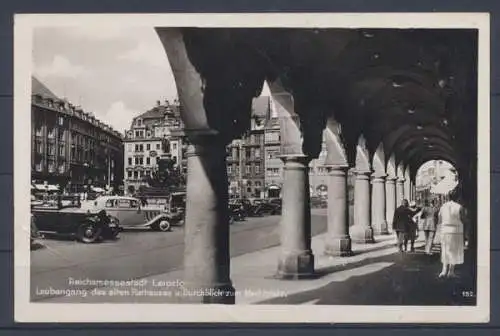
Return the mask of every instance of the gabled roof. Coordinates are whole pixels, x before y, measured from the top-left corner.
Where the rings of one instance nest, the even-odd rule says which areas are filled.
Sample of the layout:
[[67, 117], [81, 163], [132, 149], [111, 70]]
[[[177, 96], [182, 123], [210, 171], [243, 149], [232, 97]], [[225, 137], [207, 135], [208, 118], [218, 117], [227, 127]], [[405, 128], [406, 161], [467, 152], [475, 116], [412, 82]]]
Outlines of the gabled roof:
[[56, 96], [56, 95], [34, 76], [32, 76], [32, 95], [39, 95], [45, 98], [50, 98], [56, 100], [60, 100], [60, 98]]

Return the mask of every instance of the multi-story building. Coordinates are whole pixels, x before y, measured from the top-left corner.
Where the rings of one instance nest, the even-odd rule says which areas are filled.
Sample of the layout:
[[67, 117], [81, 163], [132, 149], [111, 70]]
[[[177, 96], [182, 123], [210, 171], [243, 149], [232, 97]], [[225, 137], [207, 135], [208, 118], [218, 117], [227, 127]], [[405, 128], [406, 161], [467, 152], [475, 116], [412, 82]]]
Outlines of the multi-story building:
[[180, 116], [180, 105], [177, 100], [172, 103], [165, 101], [163, 105], [159, 100], [156, 106], [134, 118], [132, 121], [130, 129], [126, 131], [124, 143], [124, 175], [125, 191], [130, 194], [135, 193], [142, 186], [147, 186], [147, 177], [152, 175], [158, 168], [158, 160], [168, 155], [184, 170], [186, 169], [185, 164], [185, 155], [186, 147], [184, 137], [183, 125]]
[[[280, 158], [281, 148], [281, 130], [280, 126], [278, 108], [272, 99], [270, 99], [270, 108], [269, 117], [266, 123], [265, 132], [265, 179], [265, 197], [273, 198], [280, 197], [283, 180], [283, 163]], [[323, 147], [318, 159], [312, 160], [309, 166], [309, 170], [310, 192], [312, 196], [325, 196], [327, 192], [327, 178], [328, 172], [324, 164], [327, 152], [325, 142], [323, 142]]]
[[264, 196], [265, 182], [265, 165], [264, 146], [265, 124], [269, 114], [269, 97], [259, 97], [254, 99], [252, 104], [251, 125], [250, 130], [239, 139], [234, 140], [227, 148], [228, 152], [227, 165], [229, 181], [229, 191], [230, 195], [238, 195], [249, 198], [255, 197], [259, 198]]
[[270, 105], [269, 117], [266, 123], [265, 130], [265, 142], [264, 146], [265, 156], [265, 196], [271, 198], [280, 197], [282, 185], [282, 173], [283, 163], [280, 158], [281, 148], [281, 136], [279, 119], [277, 110], [271, 98]]
[[80, 192], [87, 191], [91, 188], [100, 189], [109, 188], [118, 191], [123, 182], [123, 147], [121, 134], [99, 120], [91, 112], [85, 112], [79, 107], [73, 105], [66, 100], [58, 97], [36, 78], [32, 77], [31, 133], [32, 139], [31, 161], [32, 167], [32, 181], [35, 186], [43, 185], [46, 190], [55, 190], [71, 192]]

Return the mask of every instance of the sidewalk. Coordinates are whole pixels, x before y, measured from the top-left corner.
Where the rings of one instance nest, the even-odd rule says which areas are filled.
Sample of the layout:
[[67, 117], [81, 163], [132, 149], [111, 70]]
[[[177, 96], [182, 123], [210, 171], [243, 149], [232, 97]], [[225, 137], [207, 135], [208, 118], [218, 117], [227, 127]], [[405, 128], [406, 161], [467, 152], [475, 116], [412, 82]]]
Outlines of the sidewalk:
[[[331, 257], [323, 255], [325, 234], [321, 234], [312, 238], [312, 249], [315, 256], [315, 268], [318, 276], [313, 279], [303, 280], [280, 280], [275, 278], [280, 247], [278, 246], [238, 256], [231, 259], [231, 278], [236, 291], [236, 304], [253, 304], [278, 298], [286, 297], [303, 292], [314, 290], [333, 282], [343, 282], [352, 277], [366, 275], [377, 272], [394, 264], [393, 262], [381, 262], [377, 260], [382, 257], [397, 253], [394, 235], [376, 236], [374, 244], [361, 244], [353, 243], [352, 249], [354, 254], [348, 257]], [[183, 278], [182, 269], [166, 273], [145, 278], [143, 284], [133, 293], [114, 291], [112, 295], [89, 295], [85, 298], [79, 297], [60, 297], [48, 300], [52, 302], [65, 302], [94, 303], [99, 302], [120, 303], [179, 303], [179, 298], [174, 295], [170, 296], [163, 294], [158, 295], [151, 292], [174, 292], [178, 290], [178, 284]], [[104, 292], [109, 293], [114, 288], [99, 288]], [[419, 239], [414, 246], [419, 247], [424, 244]]]

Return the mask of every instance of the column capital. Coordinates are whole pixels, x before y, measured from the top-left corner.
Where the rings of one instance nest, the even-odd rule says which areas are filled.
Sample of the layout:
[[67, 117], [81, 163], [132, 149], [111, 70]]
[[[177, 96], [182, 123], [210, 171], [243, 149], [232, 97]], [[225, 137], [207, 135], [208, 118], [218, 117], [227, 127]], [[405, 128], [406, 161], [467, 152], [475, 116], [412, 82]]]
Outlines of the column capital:
[[386, 179], [386, 175], [372, 175], [372, 183], [384, 183]]
[[328, 165], [327, 165], [326, 167], [328, 171], [329, 175], [339, 175], [339, 174], [343, 175], [347, 174], [348, 169], [349, 171], [349, 166]]
[[359, 175], [359, 177], [363, 176], [367, 178], [369, 178], [372, 173], [372, 171], [368, 170], [354, 170], [354, 174], [358, 177]]
[[295, 163], [307, 166], [312, 159], [311, 157], [304, 155], [282, 155], [278, 157], [286, 164], [289, 163]]
[[386, 175], [386, 182], [392, 183], [396, 183], [395, 182], [397, 179], [397, 177], [388, 175], [387, 177]]

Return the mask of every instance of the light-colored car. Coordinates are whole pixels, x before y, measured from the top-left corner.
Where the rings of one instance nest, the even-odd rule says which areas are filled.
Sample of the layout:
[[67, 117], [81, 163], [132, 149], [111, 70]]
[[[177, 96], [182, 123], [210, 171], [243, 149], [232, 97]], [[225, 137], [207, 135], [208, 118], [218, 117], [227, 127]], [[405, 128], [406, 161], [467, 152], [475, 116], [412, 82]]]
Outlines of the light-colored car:
[[169, 213], [161, 209], [153, 209], [143, 208], [139, 199], [131, 197], [121, 196], [100, 196], [94, 202], [94, 207], [104, 210], [117, 221], [122, 228], [150, 228], [159, 231], [169, 231], [171, 227], [171, 222]]

